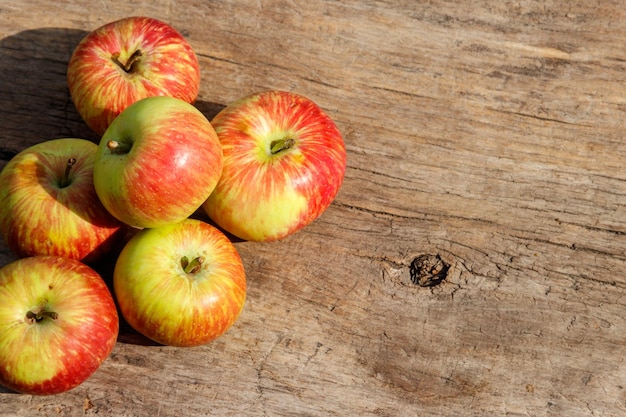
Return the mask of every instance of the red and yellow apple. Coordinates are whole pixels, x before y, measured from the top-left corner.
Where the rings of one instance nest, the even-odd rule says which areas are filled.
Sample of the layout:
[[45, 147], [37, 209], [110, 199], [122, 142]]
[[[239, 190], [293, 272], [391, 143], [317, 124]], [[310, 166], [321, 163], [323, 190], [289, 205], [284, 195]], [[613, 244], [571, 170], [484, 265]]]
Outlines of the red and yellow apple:
[[244, 268], [237, 250], [226, 236], [215, 227], [197, 219], [187, 219], [181, 222], [151, 229], [144, 229], [131, 238], [121, 252], [115, 264], [113, 283], [121, 314], [134, 329], [145, 336], [161, 344], [179, 346], [195, 346], [207, 343], [220, 336], [233, 325], [243, 308], [246, 296], [246, 281]]
[[230, 104], [215, 116], [211, 122], [220, 140], [224, 156], [224, 163], [222, 175], [215, 189], [203, 206], [209, 217], [224, 230], [242, 239], [254, 241], [269, 241], [283, 238], [303, 228], [321, 215], [332, 202], [339, 190], [345, 173], [346, 161], [346, 150], [341, 134], [332, 119], [318, 106], [308, 98], [290, 92], [278, 91], [267, 91], [246, 96]]
[[87, 34], [76, 47], [69, 61], [67, 75], [69, 91], [76, 109], [88, 126], [101, 136], [115, 118], [129, 105], [145, 97], [165, 95], [175, 97], [193, 104], [198, 95], [200, 80], [200, 74], [197, 56], [190, 45], [180, 33], [167, 23], [153, 18], [138, 16], [134, 16], [115, 21], [104, 25]]
[[101, 139], [96, 157], [93, 176], [96, 193], [108, 211], [120, 221], [138, 228], [161, 226], [183, 220], [198, 210], [214, 189], [222, 170], [222, 150], [214, 129], [205, 116], [192, 105], [182, 100], [166, 96], [144, 98], [134, 103], [122, 112], [109, 127]]
[[54, 255], [72, 258], [90, 263], [98, 260], [118, 243], [125, 233], [125, 226], [106, 210], [96, 194], [93, 183], [93, 169], [97, 148], [96, 144], [87, 140], [74, 138], [64, 138], [42, 142], [23, 150], [9, 161], [0, 174], [0, 231], [9, 248], [19, 257], [39, 255]]
[[65, 392], [81, 384], [95, 372], [110, 354], [117, 340], [119, 325], [117, 310], [110, 291], [100, 276], [92, 269], [77, 260], [53, 256], [35, 256], [14, 261], [0, 268], [0, 384], [10, 389], [21, 393], [41, 395]]

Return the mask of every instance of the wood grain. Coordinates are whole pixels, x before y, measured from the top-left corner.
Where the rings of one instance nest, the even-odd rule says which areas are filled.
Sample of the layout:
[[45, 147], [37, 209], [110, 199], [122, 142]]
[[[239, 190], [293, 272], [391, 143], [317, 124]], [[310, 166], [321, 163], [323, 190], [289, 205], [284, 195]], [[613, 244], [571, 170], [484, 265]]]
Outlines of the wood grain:
[[[624, 346], [626, 330], [626, 186], [624, 128], [626, 105], [626, 14], [620, 2], [550, 1], [546, 2], [365, 0], [340, 2], [325, 0], [95, 2], [34, 0], [17, 4], [0, 3], [0, 167], [19, 150], [43, 140], [73, 135], [97, 140], [78, 117], [65, 86], [65, 68], [73, 47], [89, 30], [120, 17], [143, 14], [166, 20], [183, 33], [198, 53], [203, 77], [198, 107], [209, 117], [230, 101], [260, 89], [288, 89], [309, 96], [329, 112], [343, 132], [348, 151], [348, 170], [339, 196], [325, 214], [302, 232], [274, 244], [236, 243], [246, 267], [250, 289], [244, 312], [236, 325], [217, 341], [199, 348], [183, 349], [151, 345], [126, 326], [111, 357], [86, 383], [68, 393], [52, 397], [31, 397], [0, 391], [0, 416], [263, 416], [451, 416], [618, 416], [626, 413]], [[433, 287], [416, 284], [412, 261], [422, 255], [439, 256], [449, 267], [445, 279]], [[0, 255], [3, 264], [14, 258], [3, 244]]]

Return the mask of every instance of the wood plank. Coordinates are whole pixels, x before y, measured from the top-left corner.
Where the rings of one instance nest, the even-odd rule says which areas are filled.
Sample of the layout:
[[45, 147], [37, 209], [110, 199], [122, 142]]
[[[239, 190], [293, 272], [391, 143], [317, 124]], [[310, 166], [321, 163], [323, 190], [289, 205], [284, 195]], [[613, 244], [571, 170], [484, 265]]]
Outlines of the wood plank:
[[[342, 191], [327, 212], [304, 231], [276, 243], [236, 242], [248, 273], [249, 295], [241, 319], [223, 337], [206, 346], [188, 349], [154, 346], [125, 326], [113, 354], [91, 379], [71, 392], [52, 397], [31, 397], [0, 390], [0, 416], [79, 415], [152, 416], [249, 415], [314, 416], [484, 415], [617, 416], [626, 413], [624, 354], [626, 267], [626, 147], [623, 137], [625, 115], [626, 17], [621, 2], [552, 1], [548, 2], [352, 0], [177, 2], [158, 0], [149, 3], [34, 0], [0, 7], [0, 168], [15, 153], [31, 144], [65, 135], [98, 139], [81, 121], [66, 90], [65, 68], [73, 47], [88, 30], [120, 17], [144, 13], [167, 21], [183, 32], [199, 55], [203, 78], [198, 106], [209, 118], [228, 102], [259, 89], [288, 89], [309, 96], [329, 112], [343, 132], [348, 150], [348, 167]], [[423, 255], [438, 256], [449, 267], [445, 279], [435, 287], [415, 284], [414, 260]], [[4, 244], [0, 248], [0, 263], [14, 259]]]

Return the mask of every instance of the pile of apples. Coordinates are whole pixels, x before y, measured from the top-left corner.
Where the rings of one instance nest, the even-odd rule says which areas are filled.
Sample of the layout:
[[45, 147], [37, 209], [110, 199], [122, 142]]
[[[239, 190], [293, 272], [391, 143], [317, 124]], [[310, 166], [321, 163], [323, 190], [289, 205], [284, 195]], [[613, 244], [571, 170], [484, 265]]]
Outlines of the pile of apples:
[[[318, 218], [334, 199], [342, 183], [346, 165], [345, 145], [335, 124], [316, 104], [304, 97], [287, 91], [264, 91], [245, 96], [229, 104], [210, 121], [194, 105], [200, 86], [199, 62], [189, 43], [170, 25], [149, 17], [129, 17], [105, 25], [88, 34], [77, 46], [68, 64], [68, 86], [74, 105], [86, 124], [100, 136], [99, 144], [80, 138], [50, 139], [23, 150], [8, 162], [0, 174], [0, 233], [18, 259], [0, 268], [0, 383], [14, 391], [32, 394], [60, 393], [76, 387], [94, 373], [112, 351], [119, 333], [119, 312], [136, 331], [163, 345], [197, 346], [218, 338], [237, 320], [246, 299], [246, 279], [242, 261], [228, 234], [243, 240], [266, 242], [286, 238]], [[115, 262], [111, 287], [107, 284], [93, 265], [103, 261]], [[206, 213], [212, 224], [192, 215], [199, 211]]]

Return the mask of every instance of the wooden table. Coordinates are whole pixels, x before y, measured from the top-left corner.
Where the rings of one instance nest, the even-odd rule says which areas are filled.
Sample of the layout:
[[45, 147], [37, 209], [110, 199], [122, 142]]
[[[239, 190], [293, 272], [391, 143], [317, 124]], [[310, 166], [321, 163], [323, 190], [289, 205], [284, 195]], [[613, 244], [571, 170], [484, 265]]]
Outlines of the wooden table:
[[[81, 137], [98, 140], [77, 115], [67, 91], [64, 71], [73, 48], [88, 31], [115, 19], [141, 13], [165, 20], [183, 33], [199, 55], [203, 80], [197, 106], [210, 118], [226, 104], [250, 92], [267, 89], [291, 90], [312, 98], [333, 117], [344, 135], [349, 164], [341, 191], [324, 215], [303, 231], [277, 243], [236, 242], [246, 268], [249, 290], [245, 308], [237, 324], [212, 344], [197, 348], [177, 348], [148, 345], [126, 327], [111, 356], [88, 381], [66, 394], [39, 398], [0, 391], [0, 416], [620, 416], [626, 414], [626, 365], [623, 358], [626, 333], [626, 147], [623, 136], [626, 113], [626, 13], [621, 2], [551, 1], [547, 2], [370, 0], [170, 1], [5, 1], [0, 2], [0, 166], [26, 146], [57, 137]], [[442, 274], [428, 276], [423, 262], [439, 263]], [[2, 265], [14, 259], [4, 244], [0, 248]]]

